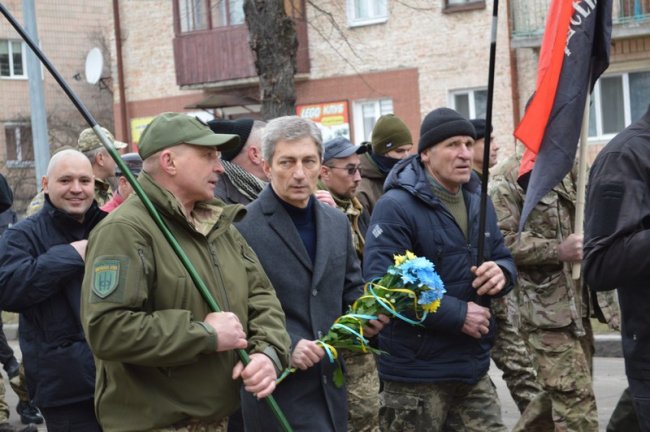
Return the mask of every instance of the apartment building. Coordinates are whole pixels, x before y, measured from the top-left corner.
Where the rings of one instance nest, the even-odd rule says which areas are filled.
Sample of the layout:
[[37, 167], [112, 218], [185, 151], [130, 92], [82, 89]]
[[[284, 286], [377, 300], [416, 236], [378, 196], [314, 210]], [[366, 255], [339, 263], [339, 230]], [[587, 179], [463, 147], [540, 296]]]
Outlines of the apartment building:
[[[374, 121], [382, 114], [393, 112], [404, 119], [418, 140], [420, 120], [428, 111], [441, 106], [451, 106], [471, 117], [484, 116], [485, 110], [492, 9], [485, 1], [375, 0], [286, 0], [285, 9], [294, 19], [299, 42], [296, 79], [297, 113], [320, 122], [326, 135], [344, 134], [355, 142], [368, 141]], [[259, 116], [259, 89], [242, 8], [243, 0], [141, 0], [119, 2], [122, 62], [125, 104], [115, 98], [116, 129], [134, 143], [151, 117], [162, 111], [182, 111], [207, 116]], [[502, 2], [498, 38], [494, 115], [495, 133], [502, 143], [512, 142], [513, 116], [507, 4]]]

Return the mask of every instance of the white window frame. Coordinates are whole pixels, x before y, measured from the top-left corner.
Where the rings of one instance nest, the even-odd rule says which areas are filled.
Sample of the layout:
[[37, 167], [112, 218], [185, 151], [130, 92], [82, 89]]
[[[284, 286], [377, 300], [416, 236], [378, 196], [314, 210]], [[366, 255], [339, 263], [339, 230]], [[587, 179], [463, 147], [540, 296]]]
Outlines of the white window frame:
[[[0, 75], [0, 79], [10, 79], [23, 80], [28, 79], [27, 72], [26, 45], [23, 41], [8, 39], [0, 39], [0, 43], [7, 45], [8, 49], [8, 54], [10, 74], [9, 76]], [[12, 42], [20, 42], [21, 48], [21, 57], [24, 74], [18, 75], [14, 74], [13, 46]]]
[[[181, 33], [188, 33], [200, 31], [204, 31], [208, 29], [207, 22], [207, 13], [208, 15], [207, 6], [205, 0], [178, 0], [179, 29]], [[205, 15], [202, 20], [205, 20], [205, 28], [197, 28], [195, 7], [190, 3], [198, 2], [204, 8], [203, 13]]]
[[[366, 141], [370, 141], [372, 130], [366, 131], [364, 129], [363, 107], [373, 103], [375, 112], [375, 122], [382, 115], [394, 113], [394, 106], [392, 98], [388, 97], [387, 98], [373, 99], [369, 99], [353, 101], [354, 138], [354, 142], [358, 145]], [[390, 102], [389, 106], [386, 104]]]
[[453, 90], [449, 92], [448, 101], [449, 105], [452, 109], [457, 110], [455, 102], [455, 96], [464, 94], [468, 95], [469, 107], [469, 119], [477, 118], [476, 109], [476, 103], [475, 96], [476, 92], [486, 92], [487, 88], [483, 87], [474, 88]]
[[[588, 136], [588, 142], [600, 143], [605, 142], [610, 140], [620, 132], [610, 133], [604, 134], [602, 130], [602, 103], [600, 82], [599, 78], [594, 88], [591, 98], [592, 109], [595, 110], [595, 120], [596, 136]], [[635, 73], [643, 72], [648, 73], [648, 70], [635, 70], [631, 71], [604, 75], [602, 78], [622, 77], [623, 103], [624, 127], [629, 126], [633, 122], [630, 103], [630, 94], [629, 75]]]
[[[5, 133], [6, 135], [6, 129], [10, 129], [13, 128], [17, 129], [16, 136], [16, 158], [11, 160], [9, 158], [8, 151], [6, 156], [7, 156], [6, 164], [7, 168], [20, 168], [35, 167], [35, 160], [23, 160], [23, 151], [21, 139], [20, 135], [21, 135], [20, 131], [21, 127], [31, 127], [30, 123], [20, 122], [8, 122], [4, 124]], [[32, 141], [32, 153], [34, 152], [33, 145]], [[4, 144], [7, 146], [10, 144], [8, 142]]]
[[[347, 8], [348, 27], [356, 27], [377, 24], [386, 22], [388, 19], [388, 0], [346, 0]], [[360, 17], [356, 16], [356, 5], [358, 2], [362, 2], [370, 4], [376, 2], [380, 3], [380, 7], [383, 7], [384, 14], [380, 14], [367, 17]]]

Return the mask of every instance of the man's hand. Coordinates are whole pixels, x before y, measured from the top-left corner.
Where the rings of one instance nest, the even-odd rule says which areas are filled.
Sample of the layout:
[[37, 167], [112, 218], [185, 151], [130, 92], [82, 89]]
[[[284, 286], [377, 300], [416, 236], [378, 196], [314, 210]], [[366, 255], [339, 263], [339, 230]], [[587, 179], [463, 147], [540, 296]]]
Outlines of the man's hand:
[[378, 319], [374, 320], [369, 320], [364, 327], [363, 333], [365, 337], [373, 337], [377, 335], [390, 321], [389, 317], [383, 314], [379, 314]]
[[262, 399], [268, 396], [272, 393], [276, 386], [275, 382], [277, 377], [276, 371], [272, 361], [265, 355], [261, 353], [254, 353], [250, 355], [250, 362], [245, 368], [240, 360], [233, 369], [232, 378], [237, 379], [241, 377], [243, 381], [245, 390], [255, 395], [258, 399]]
[[498, 294], [503, 288], [506, 282], [506, 278], [501, 268], [494, 261], [486, 261], [478, 267], [472, 265], [471, 270], [476, 277], [472, 283], [472, 286], [476, 289], [479, 296], [486, 295], [492, 296]]
[[221, 352], [236, 349], [245, 349], [247, 345], [246, 335], [240, 322], [238, 317], [234, 313], [228, 312], [212, 312], [205, 317], [204, 322], [212, 327], [216, 331], [218, 341], [217, 348], [217, 352]]
[[315, 195], [316, 199], [322, 203], [330, 206], [335, 208], [337, 207], [335, 202], [330, 192], [325, 190], [316, 190]]
[[324, 349], [319, 345], [313, 341], [304, 339], [301, 339], [296, 345], [291, 356], [291, 365], [301, 370], [305, 370], [315, 365], [324, 357], [325, 353]]
[[573, 233], [569, 235], [566, 239], [559, 244], [557, 248], [560, 261], [574, 263], [578, 263], [582, 261], [583, 240], [583, 236], [578, 234]]
[[462, 332], [474, 338], [480, 339], [481, 337], [489, 332], [490, 318], [491, 314], [489, 308], [484, 307], [472, 302], [468, 302], [467, 307], [467, 312], [462, 330]]
[[78, 240], [80, 241], [75, 241], [71, 243], [70, 244], [85, 262], [85, 256], [87, 244], [88, 240]]

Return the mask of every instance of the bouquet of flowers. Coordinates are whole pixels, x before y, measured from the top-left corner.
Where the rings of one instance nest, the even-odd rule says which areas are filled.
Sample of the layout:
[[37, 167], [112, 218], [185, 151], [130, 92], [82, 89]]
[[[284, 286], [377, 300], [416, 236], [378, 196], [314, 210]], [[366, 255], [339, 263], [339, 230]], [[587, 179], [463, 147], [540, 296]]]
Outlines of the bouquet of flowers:
[[[340, 316], [331, 327], [328, 333], [317, 341], [324, 349], [331, 362], [337, 361], [339, 348], [381, 354], [380, 350], [369, 346], [369, 342], [364, 336], [364, 327], [369, 320], [376, 319], [380, 313], [395, 319], [400, 319], [413, 325], [421, 325], [429, 313], [435, 313], [439, 307], [442, 297], [446, 291], [443, 283], [432, 262], [423, 257], [419, 257], [407, 250], [404, 255], [394, 255], [394, 265], [390, 266], [384, 276], [366, 284], [363, 295], [351, 306], [347, 314]], [[335, 373], [334, 380], [337, 385], [343, 385], [343, 376], [340, 366]], [[280, 381], [293, 370], [288, 370], [281, 376]], [[405, 314], [415, 317], [409, 319]]]

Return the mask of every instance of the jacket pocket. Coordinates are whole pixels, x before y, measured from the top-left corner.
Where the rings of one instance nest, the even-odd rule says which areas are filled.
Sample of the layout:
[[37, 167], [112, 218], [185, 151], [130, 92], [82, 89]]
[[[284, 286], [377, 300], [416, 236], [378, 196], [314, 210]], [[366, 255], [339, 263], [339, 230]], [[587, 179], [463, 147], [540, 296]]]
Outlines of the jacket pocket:
[[524, 277], [519, 277], [518, 282], [520, 308], [522, 320], [526, 321], [534, 326], [542, 328], [560, 328], [570, 325], [572, 321], [570, 305], [570, 300], [567, 291], [568, 288], [563, 279], [565, 275], [561, 272], [555, 272], [550, 274], [539, 283], [532, 282]]

